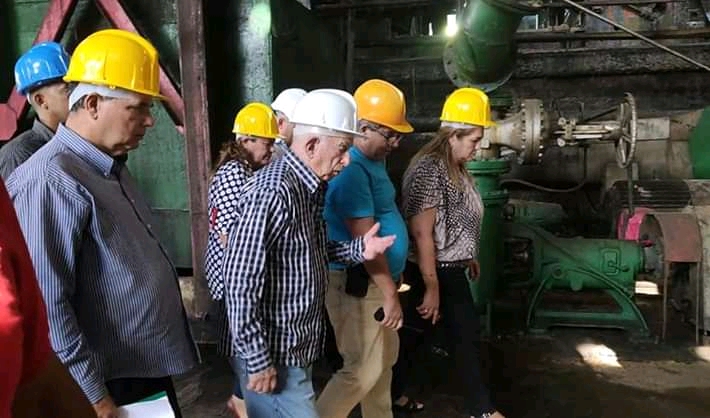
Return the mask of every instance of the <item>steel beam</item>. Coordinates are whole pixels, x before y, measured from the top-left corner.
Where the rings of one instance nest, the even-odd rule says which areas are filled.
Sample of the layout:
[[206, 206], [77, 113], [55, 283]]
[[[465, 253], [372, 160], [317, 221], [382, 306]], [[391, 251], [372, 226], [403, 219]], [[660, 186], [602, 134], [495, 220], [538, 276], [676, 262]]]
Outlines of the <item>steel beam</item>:
[[[646, 74], [660, 72], [697, 71], [696, 67], [655, 48], [641, 47], [628, 47], [624, 48], [575, 49], [523, 50], [518, 53], [517, 67], [512, 78], [532, 78], [640, 74]], [[440, 54], [412, 58], [406, 57], [385, 58], [360, 56], [356, 61], [356, 79], [365, 79], [377, 76], [393, 80], [409, 80], [412, 76], [412, 67], [418, 82], [448, 80]], [[700, 62], [710, 62], [710, 43], [699, 43], [698, 44], [677, 46], [676, 49]], [[434, 54], [439, 50], [433, 47], [431, 53]]]
[[700, 68], [710, 72], [710, 67], [679, 52], [655, 41], [635, 31], [604, 16], [599, 14], [594, 11], [571, 0], [561, 0], [565, 3], [616, 28], [625, 32], [655, 47], [664, 51]]
[[207, 85], [206, 80], [206, 53], [203, 0], [177, 0], [178, 29], [180, 46], [180, 64], [183, 94], [185, 98], [185, 123], [186, 149], [190, 203], [193, 280], [195, 296], [192, 312], [193, 316], [202, 317], [209, 310], [210, 300], [204, 275], [202, 255], [207, 242], [208, 232], [207, 200], [209, 172], [211, 159], [210, 150], [210, 134]]
[[[381, 8], [393, 9], [400, 8], [426, 7], [435, 6], [442, 8], [450, 7], [452, 11], [456, 9], [458, 5], [458, 0], [374, 0], [370, 1], [343, 1], [335, 3], [328, 3], [316, 5], [314, 9], [320, 12], [343, 12], [354, 9]], [[622, 5], [644, 5], [662, 3], [682, 2], [684, 0], [590, 0], [586, 1], [580, 1], [579, 4], [590, 7], [599, 6]], [[543, 7], [567, 7], [564, 2], [556, 1], [543, 3]]]

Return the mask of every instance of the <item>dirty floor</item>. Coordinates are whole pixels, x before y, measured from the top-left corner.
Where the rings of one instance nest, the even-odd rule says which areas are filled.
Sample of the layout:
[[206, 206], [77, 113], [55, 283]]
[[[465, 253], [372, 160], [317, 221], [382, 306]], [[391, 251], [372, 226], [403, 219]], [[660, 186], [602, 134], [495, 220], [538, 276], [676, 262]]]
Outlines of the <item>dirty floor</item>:
[[[654, 341], [632, 342], [624, 332], [612, 330], [557, 328], [541, 337], [512, 332], [489, 339], [483, 346], [483, 364], [496, 403], [508, 418], [612, 418], [616, 417], [669, 418], [710, 418], [710, 347], [695, 347], [692, 334], [680, 324], [670, 325], [681, 332], [671, 333], [665, 344]], [[214, 345], [202, 345], [203, 363], [195, 372], [176, 380], [184, 418], [227, 417], [224, 405], [231, 386], [230, 370], [226, 360], [217, 357]], [[421, 367], [415, 381], [421, 382], [413, 392], [426, 406], [426, 410], [414, 416], [418, 418], [466, 417], [462, 412], [462, 397], [457, 388], [461, 387], [451, 377], [448, 360], [427, 353], [421, 357]], [[328, 368], [320, 364], [315, 371], [315, 386], [318, 391], [328, 378]], [[360, 416], [356, 410], [351, 417]]]

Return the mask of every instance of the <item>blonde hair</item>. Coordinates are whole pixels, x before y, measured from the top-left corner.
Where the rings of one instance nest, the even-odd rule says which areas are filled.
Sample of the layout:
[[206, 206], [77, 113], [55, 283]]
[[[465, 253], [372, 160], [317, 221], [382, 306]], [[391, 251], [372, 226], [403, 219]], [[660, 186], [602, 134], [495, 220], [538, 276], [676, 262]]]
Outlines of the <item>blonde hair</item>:
[[454, 162], [451, 146], [448, 140], [452, 137], [458, 138], [471, 134], [475, 128], [464, 129], [460, 129], [449, 127], [441, 127], [438, 131], [434, 138], [424, 145], [411, 159], [407, 171], [416, 164], [416, 162], [425, 157], [433, 157], [443, 162], [445, 166], [450, 180], [458, 189], [463, 189], [465, 180], [469, 177], [464, 164]]

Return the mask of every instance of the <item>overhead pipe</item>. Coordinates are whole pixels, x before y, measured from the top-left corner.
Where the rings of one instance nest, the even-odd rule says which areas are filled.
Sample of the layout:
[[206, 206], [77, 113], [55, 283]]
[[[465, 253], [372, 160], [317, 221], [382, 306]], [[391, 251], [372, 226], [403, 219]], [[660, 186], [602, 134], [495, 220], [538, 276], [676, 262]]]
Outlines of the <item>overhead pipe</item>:
[[514, 72], [517, 52], [514, 36], [523, 17], [537, 12], [541, 7], [537, 4], [533, 5], [513, 0], [473, 0], [467, 4], [459, 21], [460, 31], [446, 44], [444, 52], [444, 68], [451, 81], [458, 87], [474, 86], [488, 92], [492, 91], [507, 82]]

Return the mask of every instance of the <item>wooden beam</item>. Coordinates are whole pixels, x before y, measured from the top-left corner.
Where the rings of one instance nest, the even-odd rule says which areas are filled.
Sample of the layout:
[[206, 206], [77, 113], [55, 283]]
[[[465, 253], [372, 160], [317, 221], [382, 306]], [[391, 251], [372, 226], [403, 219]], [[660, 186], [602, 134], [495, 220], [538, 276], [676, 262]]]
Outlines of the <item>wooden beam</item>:
[[208, 235], [207, 199], [209, 172], [211, 163], [208, 100], [206, 77], [206, 63], [203, 0], [177, 0], [178, 29], [180, 46], [180, 69], [185, 111], [186, 158], [188, 175], [191, 221], [191, 230], [194, 300], [194, 305], [190, 311], [193, 317], [204, 318], [210, 307], [211, 301], [207, 287], [203, 267], [203, 257]]

